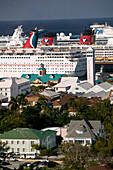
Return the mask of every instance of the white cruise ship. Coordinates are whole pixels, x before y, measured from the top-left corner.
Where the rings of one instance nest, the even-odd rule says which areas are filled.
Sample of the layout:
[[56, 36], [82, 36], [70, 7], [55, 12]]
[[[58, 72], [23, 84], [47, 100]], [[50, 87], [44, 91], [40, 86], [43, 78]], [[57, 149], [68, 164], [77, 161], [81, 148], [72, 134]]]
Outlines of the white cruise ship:
[[45, 32], [45, 30], [42, 29], [38, 30], [32, 30], [31, 35], [27, 41], [24, 45], [23, 48], [16, 48], [19, 47], [19, 41], [15, 44], [15, 48], [14, 49], [14, 44], [11, 40], [7, 45], [7, 48], [1, 49], [0, 52], [0, 77], [19, 77], [23, 74], [36, 74], [38, 73], [38, 69], [41, 63], [43, 63], [46, 69], [48, 75], [49, 74], [61, 74], [59, 73], [66, 74], [73, 74], [76, 76], [80, 77], [86, 74], [86, 70], [87, 66], [86, 61], [86, 51], [82, 50], [74, 50], [73, 45], [56, 45], [56, 36], [52, 34], [47, 35], [43, 38], [42, 43], [41, 45], [36, 46], [37, 41], [38, 37], [39, 34]]

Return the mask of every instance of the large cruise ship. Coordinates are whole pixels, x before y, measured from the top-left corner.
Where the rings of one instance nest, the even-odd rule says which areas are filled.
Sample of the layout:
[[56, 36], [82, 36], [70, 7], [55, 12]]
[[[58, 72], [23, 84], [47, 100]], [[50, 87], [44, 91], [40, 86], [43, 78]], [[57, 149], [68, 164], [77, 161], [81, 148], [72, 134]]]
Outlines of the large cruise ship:
[[[16, 29], [12, 37], [9, 37], [5, 45], [0, 46], [0, 77], [19, 77], [23, 74], [38, 74], [38, 69], [41, 63], [43, 63], [47, 71], [47, 74], [55, 74], [64, 73], [68, 75], [72, 75], [80, 77], [86, 75], [87, 64], [86, 60], [87, 52], [88, 47], [90, 46], [94, 49], [95, 53], [95, 57], [96, 71], [100, 71], [102, 67], [105, 72], [109, 72], [113, 73], [113, 66], [112, 68], [113, 62], [113, 28], [106, 23], [102, 25], [96, 23], [90, 26], [92, 30], [85, 30], [83, 34], [82, 34], [80, 38], [77, 36], [73, 36], [70, 32], [69, 36], [65, 36], [62, 32], [61, 34], [47, 33], [45, 34], [46, 31], [42, 29], [40, 30], [32, 30], [30, 34], [32, 35], [29, 38], [26, 43], [26, 37], [23, 38], [21, 35], [23, 31], [21, 25]], [[44, 38], [39, 40], [39, 34], [44, 32]]]
[[[38, 69], [41, 63], [43, 63], [46, 69], [48, 75], [49, 74], [55, 74], [64, 73], [68, 75], [70, 74], [76, 76], [80, 77], [86, 74], [87, 63], [86, 62], [86, 51], [84, 50], [78, 50], [73, 47], [73, 45], [57, 45], [56, 36], [56, 34], [52, 33], [48, 33], [43, 37], [41, 45], [37, 45], [37, 42], [39, 34], [47, 31], [43, 29], [37, 30], [36, 29], [31, 31], [31, 35], [27, 41], [23, 46], [21, 49], [20, 46], [22, 45], [23, 39], [19, 42], [20, 33], [16, 30], [16, 34], [12, 34], [16, 36], [16, 45], [13, 41], [13, 40], [15, 40], [14, 36], [13, 39], [6, 44], [6, 46], [0, 50], [0, 77], [19, 77], [23, 74], [36, 74], [38, 73]], [[21, 27], [18, 28], [21, 30], [22, 33]], [[16, 35], [19, 34], [19, 35], [19, 36]]]

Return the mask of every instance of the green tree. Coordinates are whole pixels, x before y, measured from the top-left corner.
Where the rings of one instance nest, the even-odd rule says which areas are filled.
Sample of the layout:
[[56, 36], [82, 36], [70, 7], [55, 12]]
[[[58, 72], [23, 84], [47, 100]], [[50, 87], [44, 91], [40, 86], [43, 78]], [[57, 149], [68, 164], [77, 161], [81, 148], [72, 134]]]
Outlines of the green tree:
[[70, 119], [68, 111], [66, 111], [64, 112], [58, 116], [57, 123], [59, 126], [63, 126], [69, 123], [70, 121]]
[[41, 105], [41, 109], [43, 110], [46, 109], [47, 105], [47, 98], [46, 100], [45, 96], [41, 95], [41, 97], [40, 95], [38, 101]]
[[6, 152], [11, 148], [8, 146], [7, 145], [5, 142], [0, 141], [0, 152]]
[[47, 148], [43, 145], [36, 144], [32, 144], [31, 147], [36, 150], [42, 151], [43, 150]]
[[19, 107], [18, 100], [17, 96], [15, 97], [11, 97], [11, 99], [9, 103], [9, 105], [8, 105], [11, 110], [15, 110], [16, 111]]
[[26, 97], [26, 95], [22, 93], [18, 95], [18, 100], [19, 106], [23, 108], [23, 106], [26, 106], [28, 104], [28, 100], [24, 97]]
[[23, 108], [23, 110], [21, 114], [22, 114], [22, 115], [25, 119], [27, 123], [26, 126], [30, 128], [39, 129], [40, 129], [42, 122], [40, 120], [40, 113], [39, 115], [40, 110], [37, 108], [33, 106], [28, 106], [25, 108]]
[[73, 110], [73, 114], [75, 111], [76, 106], [75, 99], [75, 98], [71, 97], [68, 101], [68, 106], [70, 109], [70, 106]]
[[75, 104], [76, 102], [76, 111], [81, 113], [86, 111], [86, 108], [87, 110], [90, 104], [90, 102], [87, 98], [79, 97], [78, 99], [77, 97]]
[[80, 168], [84, 169], [84, 167], [89, 165], [93, 160], [90, 153], [90, 148], [86, 146], [82, 146], [82, 145], [78, 143], [74, 144], [68, 143], [64, 143], [62, 147], [62, 152], [64, 153], [64, 157], [63, 162], [64, 162], [63, 166], [64, 164], [64, 169], [70, 169], [68, 170], [75, 169], [80, 169]]
[[13, 114], [11, 114], [5, 117], [1, 120], [1, 131], [8, 131], [14, 128], [21, 127], [25, 127], [27, 123], [25, 119], [21, 114], [22, 113], [18, 113], [17, 115], [17, 112], [13, 112]]

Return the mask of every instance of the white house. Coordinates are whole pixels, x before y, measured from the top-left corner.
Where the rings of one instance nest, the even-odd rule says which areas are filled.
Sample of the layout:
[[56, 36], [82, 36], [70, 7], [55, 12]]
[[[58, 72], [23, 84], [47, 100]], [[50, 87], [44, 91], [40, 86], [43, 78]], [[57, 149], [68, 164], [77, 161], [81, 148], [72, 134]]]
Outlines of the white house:
[[74, 87], [74, 84], [68, 91], [68, 93], [77, 94], [81, 94], [86, 93], [92, 86], [93, 88], [92, 84], [88, 83], [90, 82], [84, 81], [80, 83], [77, 83]]
[[87, 93], [91, 92], [92, 91], [96, 93], [103, 91], [108, 92], [109, 92], [113, 89], [113, 85], [111, 85], [111, 84], [107, 82], [103, 82], [103, 83], [98, 84], [94, 86], [88, 90], [87, 89]]
[[79, 142], [80, 143], [83, 145], [90, 144], [92, 144], [93, 141], [95, 141], [97, 136], [99, 136], [105, 138], [105, 133], [100, 121], [92, 120], [88, 120], [85, 119], [81, 120], [71, 120], [71, 121], [67, 130], [67, 135], [65, 137], [65, 141], [73, 143]]
[[30, 85], [30, 81], [25, 79], [26, 78], [6, 78], [0, 81], [0, 94], [4, 95], [4, 96], [8, 97], [8, 101], [10, 101], [12, 95], [12, 97], [18, 96], [17, 95], [22, 93], [25, 94], [27, 90], [29, 93], [31, 90]]
[[0, 136], [1, 141], [6, 143], [10, 148], [8, 151], [9, 152], [15, 152], [13, 153], [19, 152], [21, 156], [23, 153], [26, 158], [26, 154], [31, 154], [40, 153], [31, 147], [32, 144], [37, 144], [46, 146], [47, 149], [52, 148], [56, 146], [56, 131], [49, 130], [43, 131], [27, 128], [16, 128], [2, 134]]
[[72, 87], [70, 86], [73, 86], [80, 82], [78, 78], [79, 77], [62, 77], [61, 80], [61, 82], [54, 86], [53, 87], [55, 90], [55, 92], [61, 92], [59, 91], [66, 92]]

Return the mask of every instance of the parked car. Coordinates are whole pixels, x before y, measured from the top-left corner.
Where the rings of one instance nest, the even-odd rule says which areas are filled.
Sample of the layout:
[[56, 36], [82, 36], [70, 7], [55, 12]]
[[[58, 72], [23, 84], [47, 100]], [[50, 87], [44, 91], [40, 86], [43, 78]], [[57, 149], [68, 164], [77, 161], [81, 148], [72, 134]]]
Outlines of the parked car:
[[21, 165], [24, 166], [29, 167], [31, 164], [31, 162], [26, 162]]
[[5, 157], [0, 157], [0, 161], [1, 159], [3, 162], [4, 158]]
[[9, 157], [8, 160], [12, 161], [16, 161], [16, 158], [12, 157]]

